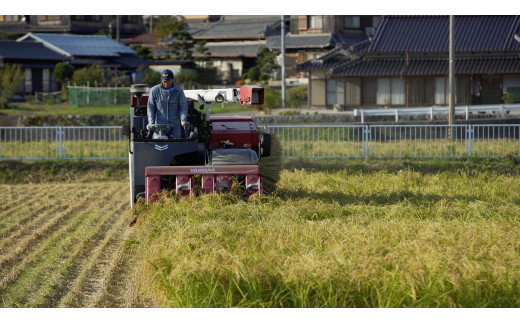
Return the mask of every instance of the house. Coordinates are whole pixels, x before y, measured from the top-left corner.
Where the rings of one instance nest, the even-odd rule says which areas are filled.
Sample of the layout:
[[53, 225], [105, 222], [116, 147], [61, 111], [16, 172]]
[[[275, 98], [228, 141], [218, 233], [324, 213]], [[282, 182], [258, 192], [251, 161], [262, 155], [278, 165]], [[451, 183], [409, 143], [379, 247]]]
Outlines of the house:
[[94, 64], [98, 64], [103, 68], [108, 69], [114, 72], [116, 76], [122, 77], [126, 76], [130, 78], [132, 73], [136, 71], [141, 66], [148, 66], [148, 61], [137, 57], [135, 51], [122, 44], [103, 35], [79, 35], [57, 34], [29, 33], [17, 39], [17, 42], [24, 43], [40, 43], [46, 48], [66, 57], [75, 68], [79, 68]]
[[[336, 48], [316, 59], [299, 64], [296, 70], [307, 73], [309, 80], [309, 106], [330, 108], [335, 107], [348, 108], [393, 106], [402, 107], [445, 105], [449, 103], [448, 75], [449, 71], [449, 16], [384, 16], [378, 26], [368, 46], [355, 46], [348, 48]], [[520, 102], [520, 43], [513, 38], [520, 30], [520, 16], [503, 16], [455, 16], [455, 63], [456, 87], [455, 100], [457, 105], [491, 104], [502, 103], [504, 93], [511, 93], [515, 102]]]
[[24, 43], [13, 41], [0, 41], [0, 66], [7, 64], [20, 64], [25, 78], [19, 83], [15, 98], [21, 98], [35, 92], [53, 92], [59, 90], [59, 84], [53, 77], [54, 68], [58, 62], [68, 61], [68, 57], [46, 47], [41, 43]]
[[[365, 41], [373, 35], [377, 26], [381, 20], [381, 16], [361, 15], [363, 16], [343, 15], [338, 16], [324, 15], [298, 15], [296, 16], [290, 16], [289, 21], [288, 32], [285, 37], [286, 63], [286, 74], [290, 78], [305, 76], [301, 71], [296, 69], [297, 65], [321, 56], [338, 47], [345, 48]], [[267, 46], [272, 50], [281, 51], [281, 41], [280, 34], [267, 38]]]
[[144, 32], [143, 16], [133, 15], [123, 15], [119, 16], [113, 15], [0, 15], [0, 31], [8, 32], [19, 35], [23, 35], [28, 32], [37, 33], [57, 33], [80, 34], [91, 34], [104, 33], [115, 39], [131, 38]]
[[[256, 65], [256, 58], [261, 48], [266, 46], [266, 37], [280, 33], [281, 16], [265, 15], [256, 16], [248, 15], [228, 15], [224, 16], [209, 16], [205, 17], [199, 16], [185, 16], [188, 26], [188, 31], [195, 42], [202, 41], [206, 41], [206, 47], [209, 53], [210, 64], [215, 67], [220, 71], [223, 83], [233, 83], [241, 78], [241, 75], [251, 67]], [[168, 51], [168, 45], [176, 40], [172, 38], [166, 38], [160, 40], [160, 46], [154, 50], [154, 57], [159, 58], [168, 59], [170, 53]], [[206, 55], [194, 51], [193, 58], [199, 58]]]

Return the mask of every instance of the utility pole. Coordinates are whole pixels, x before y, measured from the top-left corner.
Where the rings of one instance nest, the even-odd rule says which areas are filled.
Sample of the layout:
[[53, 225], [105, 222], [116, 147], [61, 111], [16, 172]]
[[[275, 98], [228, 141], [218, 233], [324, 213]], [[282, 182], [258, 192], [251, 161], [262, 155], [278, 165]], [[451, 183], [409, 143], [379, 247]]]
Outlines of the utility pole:
[[119, 42], [120, 40], [120, 16], [118, 15], [116, 15], [116, 41]]
[[[453, 15], [450, 15], [449, 26], [449, 124], [450, 126], [454, 124], [455, 104], [455, 72], [454, 68], [455, 56], [455, 29], [454, 31], [455, 25], [455, 19]], [[450, 131], [451, 135], [450, 136], [452, 140], [455, 139], [452, 131]]]
[[281, 17], [281, 39], [282, 61], [281, 75], [282, 83], [282, 108], [285, 108], [286, 104], [286, 95], [285, 76], [286, 78], [285, 71], [286, 64], [285, 49], [285, 17], [283, 14]]

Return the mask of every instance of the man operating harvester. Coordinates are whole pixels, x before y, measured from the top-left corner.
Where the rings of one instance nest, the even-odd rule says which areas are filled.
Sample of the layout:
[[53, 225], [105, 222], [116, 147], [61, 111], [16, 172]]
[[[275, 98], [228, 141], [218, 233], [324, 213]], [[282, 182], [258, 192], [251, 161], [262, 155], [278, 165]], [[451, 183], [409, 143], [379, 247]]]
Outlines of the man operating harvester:
[[166, 124], [174, 126], [165, 134], [170, 138], [181, 138], [181, 126], [188, 130], [189, 124], [186, 120], [187, 112], [187, 103], [183, 89], [174, 83], [173, 80], [174, 76], [172, 71], [168, 69], [162, 71], [161, 76], [162, 83], [152, 87], [149, 93], [148, 106], [147, 104], [148, 127], [155, 124]]

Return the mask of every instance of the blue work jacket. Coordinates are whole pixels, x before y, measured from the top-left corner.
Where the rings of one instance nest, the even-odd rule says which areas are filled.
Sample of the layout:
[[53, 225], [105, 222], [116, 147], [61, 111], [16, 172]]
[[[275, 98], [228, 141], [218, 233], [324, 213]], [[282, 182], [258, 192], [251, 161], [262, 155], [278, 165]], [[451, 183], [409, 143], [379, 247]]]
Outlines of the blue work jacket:
[[183, 89], [173, 83], [172, 86], [174, 91], [168, 91], [160, 84], [153, 86], [150, 91], [148, 100], [147, 109], [148, 124], [169, 124], [173, 125], [173, 128], [169, 135], [174, 138], [181, 138], [181, 124], [182, 126], [186, 123], [187, 109], [187, 104]]

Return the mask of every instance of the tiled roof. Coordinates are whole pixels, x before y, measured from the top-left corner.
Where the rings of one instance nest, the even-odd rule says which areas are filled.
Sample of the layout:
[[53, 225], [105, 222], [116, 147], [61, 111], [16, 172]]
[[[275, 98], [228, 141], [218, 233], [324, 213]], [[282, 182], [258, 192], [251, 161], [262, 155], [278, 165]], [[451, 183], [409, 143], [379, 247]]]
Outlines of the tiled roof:
[[125, 41], [126, 46], [127, 45], [134, 44], [143, 44], [141, 43], [149, 44], [153, 44], [155, 40], [155, 33], [145, 33], [132, 38]]
[[[335, 76], [372, 77], [403, 76], [423, 76], [448, 75], [449, 69], [449, 62], [448, 58], [410, 58], [407, 63], [406, 58], [389, 58], [371, 59], [366, 58], [347, 64], [332, 71]], [[517, 55], [494, 57], [458, 57], [455, 61], [455, 74], [462, 75], [492, 73], [498, 73], [502, 74], [513, 73], [520, 73], [520, 57]]]
[[70, 56], [111, 57], [119, 56], [121, 54], [135, 54], [136, 52], [128, 47], [120, 43], [105, 36], [91, 35], [71, 35], [55, 34], [29, 33], [16, 40], [20, 42], [41, 42], [45, 46], [54, 50], [64, 55]]
[[367, 40], [351, 45], [346, 43], [338, 44], [336, 47], [317, 58], [312, 60], [301, 63], [296, 66], [296, 70], [301, 71], [327, 71], [332, 69], [337, 68], [349, 62], [351, 58], [351, 52], [353, 55], [353, 59], [357, 59], [357, 53], [362, 52], [371, 43]]
[[13, 41], [0, 41], [0, 56], [5, 59], [28, 60], [45, 60], [60, 61], [67, 60], [67, 57], [59, 54], [45, 47], [40, 43], [21, 43]]
[[[376, 31], [372, 45], [367, 50], [371, 53], [384, 53], [425, 52], [432, 53], [449, 51], [449, 16], [386, 16], [381, 22]], [[491, 52], [520, 51], [520, 43], [514, 40], [514, 34], [520, 32], [520, 16], [455, 16], [455, 52]]]
[[[207, 43], [206, 46], [211, 54], [210, 57], [256, 57], [262, 47], [265, 47], [265, 41], [250, 41], [246, 42], [221, 42]], [[198, 56], [196, 52], [194, 52], [194, 56]]]
[[251, 39], [264, 38], [271, 35], [280, 25], [281, 21], [281, 15], [261, 15], [257, 16], [237, 15], [227, 15], [222, 17], [219, 21], [212, 23], [206, 28], [193, 33], [192, 37], [197, 40], [202, 39]]
[[[304, 71], [326, 70], [337, 76], [370, 76], [374, 77], [397, 76], [448, 75], [449, 27], [449, 16], [385, 16], [378, 27], [372, 41], [361, 43], [369, 46], [353, 48], [348, 47], [348, 51], [365, 56], [349, 63], [350, 56], [341, 59], [338, 53], [347, 49], [343, 47], [338, 47], [321, 56], [318, 60], [311, 60], [298, 65], [296, 69]], [[512, 73], [520, 73], [520, 43], [513, 38], [520, 32], [520, 16], [455, 16], [455, 37], [456, 57], [455, 68], [457, 74]]]
[[[329, 48], [337, 45], [344, 44], [348, 46], [361, 42], [367, 39], [366, 35], [361, 34], [341, 35], [329, 33], [322, 33], [318, 34], [287, 34], [285, 38], [285, 47], [289, 49], [294, 48]], [[279, 35], [278, 35], [267, 38], [267, 47], [277, 49], [281, 48], [281, 40]]]

